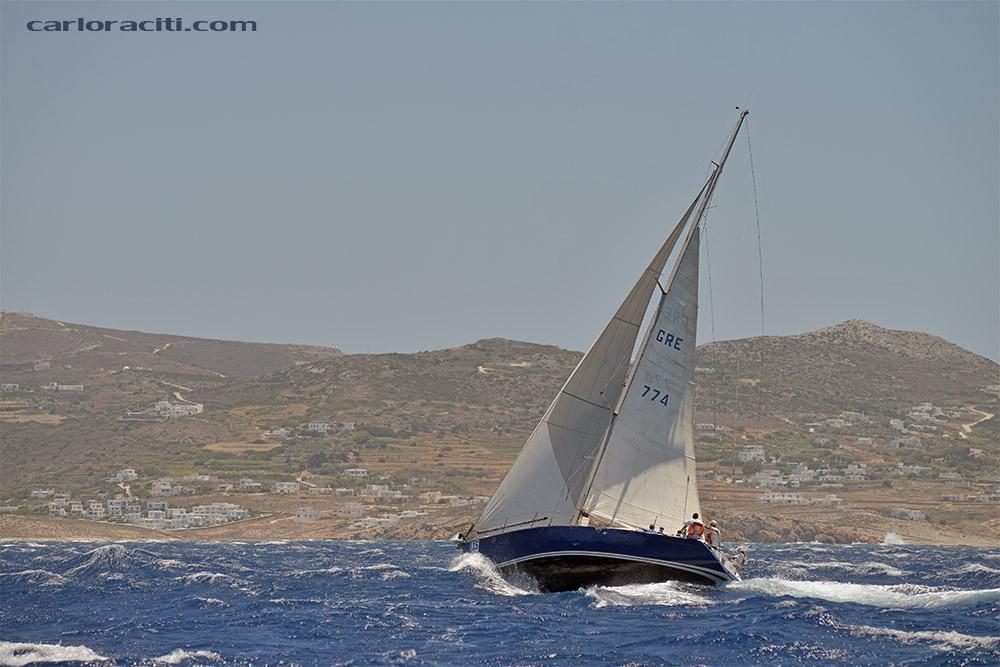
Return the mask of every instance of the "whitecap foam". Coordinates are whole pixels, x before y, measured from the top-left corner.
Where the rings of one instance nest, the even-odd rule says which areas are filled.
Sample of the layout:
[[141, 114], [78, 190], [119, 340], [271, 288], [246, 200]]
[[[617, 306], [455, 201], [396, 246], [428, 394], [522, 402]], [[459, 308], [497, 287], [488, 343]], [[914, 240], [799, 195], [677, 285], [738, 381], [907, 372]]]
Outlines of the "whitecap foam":
[[178, 648], [168, 654], [151, 659], [153, 662], [159, 664], [180, 664], [181, 662], [198, 659], [204, 659], [214, 661], [221, 660], [221, 656], [213, 651], [205, 650], [198, 650], [192, 651]]
[[[677, 606], [705, 606], [713, 603], [709, 598], [696, 592], [693, 585], [672, 581], [658, 583], [635, 584], [613, 587], [591, 587], [584, 590], [585, 595], [594, 600], [594, 607], [648, 605]], [[705, 588], [699, 586], [700, 591]]]
[[889, 585], [860, 584], [828, 581], [796, 581], [777, 578], [757, 578], [726, 584], [726, 589], [772, 596], [823, 599], [831, 602], [850, 603], [886, 608], [938, 608], [1000, 601], [1000, 588], [977, 590], [943, 590], [909, 584]]
[[32, 664], [41, 663], [50, 664], [54, 663], [77, 662], [89, 663], [109, 660], [85, 646], [66, 646], [59, 644], [23, 643], [0, 641], [0, 665], [15, 667]]
[[469, 571], [475, 575], [477, 580], [477, 586], [497, 595], [508, 596], [516, 596], [536, 594], [538, 592], [536, 584], [529, 577], [513, 575], [507, 578], [502, 575], [491, 561], [481, 554], [477, 553], [464, 553], [454, 558], [448, 570], [452, 572], [463, 571]]
[[957, 649], [965, 650], [977, 648], [990, 648], [1000, 646], [1000, 636], [977, 636], [960, 633], [956, 631], [907, 631], [890, 628], [883, 628], [868, 626], [846, 626], [852, 633], [861, 635], [890, 637], [907, 644], [928, 643], [937, 650], [944, 651], [949, 651]]
[[125, 547], [120, 544], [107, 544], [83, 553], [88, 558], [85, 562], [67, 571], [67, 576], [96, 569], [107, 570], [120, 568], [126, 565], [133, 554]]
[[897, 568], [888, 564], [876, 561], [869, 561], [861, 563], [853, 563], [845, 561], [815, 561], [811, 562], [799, 561], [789, 561], [788, 566], [808, 569], [839, 569], [856, 574], [865, 575], [879, 574], [896, 577], [909, 576], [911, 572]]
[[223, 607], [227, 607], [230, 605], [228, 603], [220, 599], [207, 597], [194, 597], [193, 599], [205, 605]]
[[410, 578], [411, 575], [403, 571], [399, 570], [393, 570], [389, 571], [383, 572], [381, 576], [382, 580], [386, 580], [406, 578]]
[[995, 568], [979, 563], [968, 563], [944, 575], [947, 577], [957, 575], [959, 576], [967, 574], [1000, 574], [1000, 569]]
[[195, 573], [176, 578], [178, 580], [187, 583], [214, 582], [218, 580], [228, 580], [233, 578], [223, 573], [209, 572], [208, 570]]
[[187, 569], [195, 566], [175, 559], [170, 559], [162, 558], [154, 561], [154, 563], [158, 568], [165, 569]]
[[306, 577], [325, 574], [338, 574], [344, 572], [344, 568], [335, 566], [330, 567], [330, 568], [316, 569], [296, 570], [289, 573], [289, 576], [296, 577]]
[[0, 580], [13, 580], [18, 582], [35, 584], [41, 586], [60, 586], [66, 584], [66, 579], [61, 575], [46, 570], [38, 569], [34, 569], [8, 573], [0, 573]]

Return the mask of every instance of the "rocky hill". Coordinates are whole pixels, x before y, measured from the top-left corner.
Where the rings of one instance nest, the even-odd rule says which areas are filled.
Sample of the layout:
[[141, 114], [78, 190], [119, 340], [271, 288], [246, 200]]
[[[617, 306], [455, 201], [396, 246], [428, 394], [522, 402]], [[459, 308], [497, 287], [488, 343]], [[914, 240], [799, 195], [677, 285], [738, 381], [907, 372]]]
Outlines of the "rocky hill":
[[891, 330], [860, 320], [851, 320], [833, 326], [794, 336], [772, 336], [711, 343], [699, 347], [699, 362], [703, 369], [712, 369], [698, 375], [703, 407], [721, 402], [727, 412], [735, 412], [738, 387], [744, 413], [760, 413], [770, 416], [816, 413], [829, 415], [844, 410], [857, 411], [882, 416], [896, 416], [899, 409], [924, 401], [940, 404], [975, 403], [990, 399], [981, 391], [984, 386], [997, 384], [1000, 372], [996, 363], [938, 337], [918, 332]]
[[[202, 472], [229, 481], [249, 476], [266, 483], [309, 475], [317, 484], [358, 485], [343, 475], [344, 468], [362, 467], [391, 484], [464, 495], [489, 495], [553, 396], [580, 358], [580, 353], [523, 342], [489, 339], [456, 348], [408, 354], [345, 355], [333, 348], [220, 341], [99, 328], [5, 312], [0, 323], [0, 366], [7, 389], [0, 398], [3, 472], [0, 482], [0, 500], [22, 504], [32, 488], [51, 487], [78, 494], [115, 490], [102, 481], [120, 467], [138, 468], [143, 479]], [[997, 433], [997, 392], [986, 387], [1000, 383], [999, 365], [928, 334], [887, 330], [866, 322], [851, 321], [800, 335], [714, 342], [699, 348], [697, 422], [727, 426], [716, 432], [699, 430], [699, 461], [708, 476], [732, 475], [734, 448], [749, 443], [765, 443], [769, 457], [818, 467], [865, 463], [877, 471], [859, 492], [873, 512], [903, 488], [888, 478], [892, 465], [922, 466], [925, 478], [950, 471], [987, 478], [1000, 464]], [[924, 401], [947, 411], [933, 426], [920, 426], [921, 449], [889, 450], [888, 443], [899, 434], [888, 423]], [[200, 406], [195, 414], [170, 419], [140, 419], [157, 400]], [[844, 411], [863, 412], [868, 420], [837, 429], [825, 425]], [[946, 492], [932, 485], [913, 489], [914, 502]], [[255, 501], [263, 513], [288, 511], [266, 499]], [[328, 433], [310, 432], [310, 422], [329, 422]], [[80, 391], [51, 389], [52, 385], [83, 384]], [[732, 506], [737, 509], [756, 499], [756, 492]], [[145, 494], [148, 480], [133, 489]], [[461, 522], [462, 509], [450, 521]]]
[[0, 362], [4, 371], [13, 372], [40, 363], [71, 371], [78, 375], [104, 370], [117, 370], [127, 365], [173, 376], [203, 376], [249, 378], [288, 367], [296, 363], [341, 354], [336, 348], [314, 346], [225, 341], [164, 334], [153, 334], [136, 331], [125, 331], [51, 320], [24, 313], [3, 312], [0, 316]]

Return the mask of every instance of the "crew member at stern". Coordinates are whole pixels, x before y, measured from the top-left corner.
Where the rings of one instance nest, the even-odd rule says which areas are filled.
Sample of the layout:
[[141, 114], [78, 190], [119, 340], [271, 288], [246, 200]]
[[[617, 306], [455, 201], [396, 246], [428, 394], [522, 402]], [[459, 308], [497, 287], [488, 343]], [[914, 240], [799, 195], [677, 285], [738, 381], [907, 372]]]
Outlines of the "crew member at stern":
[[705, 532], [705, 523], [699, 518], [699, 514], [695, 512], [690, 520], [687, 520], [682, 528], [678, 533], [680, 535], [692, 539], [703, 539]]

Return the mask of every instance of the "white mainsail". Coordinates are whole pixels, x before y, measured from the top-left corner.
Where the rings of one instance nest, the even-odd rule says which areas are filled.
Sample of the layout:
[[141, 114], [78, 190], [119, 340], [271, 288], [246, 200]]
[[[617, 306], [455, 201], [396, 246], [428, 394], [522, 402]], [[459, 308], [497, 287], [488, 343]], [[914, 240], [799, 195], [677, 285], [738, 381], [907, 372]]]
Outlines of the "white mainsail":
[[583, 508], [593, 525], [618, 525], [641, 527], [653, 524], [679, 527], [690, 513], [700, 511], [696, 481], [693, 430], [698, 294], [700, 229], [696, 222], [670, 284], [662, 297], [648, 336], [640, 353], [619, 412], [614, 421]]
[[475, 527], [479, 533], [502, 530], [506, 527], [520, 527], [543, 518], [551, 525], [568, 525], [574, 520], [585, 484], [593, 467], [595, 453], [604, 440], [615, 407], [619, 401], [633, 350], [643, 318], [664, 267], [705, 189], [696, 198], [638, 280], [601, 334], [570, 376], [528, 439], [514, 463], [490, 500]]

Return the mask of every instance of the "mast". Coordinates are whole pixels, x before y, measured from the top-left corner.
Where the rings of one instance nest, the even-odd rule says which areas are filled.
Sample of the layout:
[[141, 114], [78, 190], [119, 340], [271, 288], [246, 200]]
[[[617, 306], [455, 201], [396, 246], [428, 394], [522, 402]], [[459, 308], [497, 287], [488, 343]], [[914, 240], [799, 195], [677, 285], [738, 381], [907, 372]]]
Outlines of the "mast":
[[615, 429], [616, 421], [636, 376], [636, 369], [645, 352], [662, 311], [667, 294], [672, 287], [683, 259], [695, 237], [735, 141], [749, 110], [743, 109], [724, 147], [718, 162], [713, 161], [714, 169], [703, 187], [692, 223], [671, 273], [670, 279], [665, 286], [660, 285], [662, 294], [655, 313], [651, 319], [639, 350], [626, 376], [625, 382], [614, 409], [606, 432], [587, 478], [583, 493], [579, 497], [575, 522], [579, 521], [588, 514], [586, 506], [589, 502], [593, 486]]

